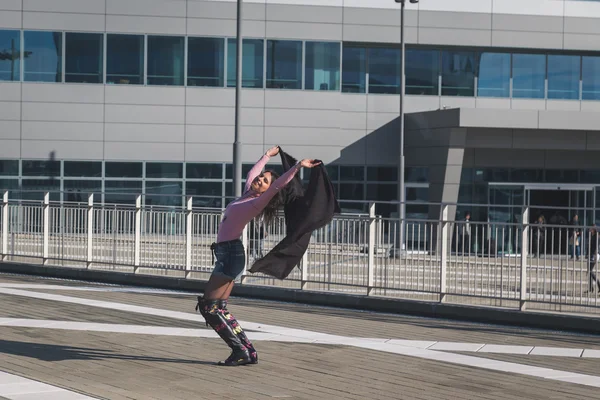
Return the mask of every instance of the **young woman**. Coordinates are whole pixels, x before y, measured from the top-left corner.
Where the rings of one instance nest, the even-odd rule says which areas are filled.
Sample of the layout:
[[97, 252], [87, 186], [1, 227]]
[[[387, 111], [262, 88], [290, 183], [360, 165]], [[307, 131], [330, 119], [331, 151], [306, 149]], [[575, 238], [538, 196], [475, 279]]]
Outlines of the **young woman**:
[[274, 218], [281, 203], [280, 190], [292, 180], [301, 167], [310, 168], [320, 164], [314, 160], [305, 159], [299, 162], [280, 177], [273, 171], [262, 171], [269, 159], [279, 153], [279, 147], [277, 146], [268, 150], [248, 174], [243, 195], [227, 206], [218, 230], [217, 242], [210, 246], [216, 257], [214, 269], [205, 289], [203, 297], [199, 295], [197, 308], [208, 324], [213, 328], [232, 350], [230, 357], [218, 364], [229, 366], [256, 364], [258, 360], [257, 352], [234, 317], [227, 311], [227, 302], [233, 287], [234, 282], [243, 273], [245, 265], [245, 251], [240, 238], [244, 228], [250, 221], [259, 215], [263, 218], [265, 229]]

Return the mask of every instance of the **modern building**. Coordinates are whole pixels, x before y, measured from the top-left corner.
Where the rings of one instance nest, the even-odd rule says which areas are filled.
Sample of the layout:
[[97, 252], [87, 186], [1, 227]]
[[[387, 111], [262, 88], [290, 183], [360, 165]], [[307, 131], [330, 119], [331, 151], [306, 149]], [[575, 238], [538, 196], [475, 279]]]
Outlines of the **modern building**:
[[[236, 1], [229, 0], [0, 0], [0, 186], [8, 190], [53, 190], [57, 199], [76, 200], [89, 191], [104, 193], [105, 202], [132, 200], [116, 193], [146, 193], [146, 204], [180, 204], [180, 195], [200, 195], [196, 204], [219, 206], [232, 194], [232, 147], [234, 132]], [[529, 204], [572, 207], [573, 211], [600, 203], [600, 2], [573, 0], [423, 0], [406, 6], [406, 175], [408, 200], [479, 203], [487, 206], [473, 209], [474, 219], [511, 220], [516, 214], [493, 206]], [[243, 79], [241, 137], [245, 170], [271, 145], [278, 144], [294, 156], [320, 158], [327, 163], [341, 200], [396, 200], [399, 156], [400, 5], [393, 0], [245, 0], [243, 11]], [[422, 207], [409, 206], [408, 215], [428, 214]], [[597, 219], [593, 210], [579, 216], [588, 221]], [[382, 214], [393, 212], [393, 206], [381, 207]]]

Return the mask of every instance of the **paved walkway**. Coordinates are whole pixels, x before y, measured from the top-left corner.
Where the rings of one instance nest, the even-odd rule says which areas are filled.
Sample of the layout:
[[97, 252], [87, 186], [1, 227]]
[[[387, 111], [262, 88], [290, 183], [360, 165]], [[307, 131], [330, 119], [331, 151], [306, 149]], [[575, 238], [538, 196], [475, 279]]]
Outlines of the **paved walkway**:
[[230, 310], [240, 321], [259, 351], [259, 365], [231, 368], [217, 367], [212, 363], [227, 356], [229, 351], [212, 330], [206, 329], [200, 316], [194, 312], [195, 296], [189, 293], [0, 274], [0, 399], [168, 399], [525, 399], [568, 399], [597, 398], [600, 385], [600, 336], [595, 336], [411, 317], [235, 298], [231, 300]]

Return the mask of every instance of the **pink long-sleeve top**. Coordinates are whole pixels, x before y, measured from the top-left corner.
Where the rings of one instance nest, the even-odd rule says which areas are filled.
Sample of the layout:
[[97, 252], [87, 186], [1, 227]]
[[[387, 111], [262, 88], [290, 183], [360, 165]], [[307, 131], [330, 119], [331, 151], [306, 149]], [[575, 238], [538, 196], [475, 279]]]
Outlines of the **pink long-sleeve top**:
[[292, 180], [300, 168], [299, 162], [274, 181], [264, 193], [259, 194], [251, 190], [251, 185], [255, 178], [260, 175], [263, 169], [269, 160], [270, 156], [264, 155], [255, 165], [248, 174], [243, 195], [228, 205], [226, 209], [218, 230], [217, 243], [233, 240], [240, 239], [244, 228], [250, 221], [261, 213], [268, 204], [271, 199], [286, 185]]

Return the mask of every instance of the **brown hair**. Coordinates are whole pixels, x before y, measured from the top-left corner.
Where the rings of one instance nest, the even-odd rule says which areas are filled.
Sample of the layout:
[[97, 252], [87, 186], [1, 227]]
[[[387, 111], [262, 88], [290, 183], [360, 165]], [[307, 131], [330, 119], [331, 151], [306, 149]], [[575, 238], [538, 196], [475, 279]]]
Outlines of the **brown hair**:
[[[265, 230], [274, 221], [276, 216], [279, 209], [283, 204], [283, 198], [281, 192], [278, 192], [269, 202], [263, 210], [259, 216], [262, 217]], [[271, 180], [270, 184], [272, 185], [277, 178], [279, 178], [279, 174], [272, 170], [267, 170], [263, 173], [271, 173]]]

